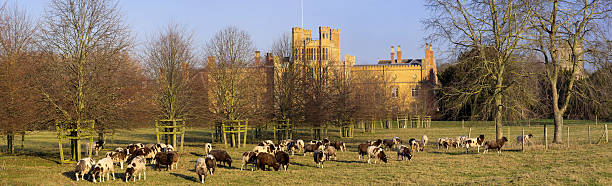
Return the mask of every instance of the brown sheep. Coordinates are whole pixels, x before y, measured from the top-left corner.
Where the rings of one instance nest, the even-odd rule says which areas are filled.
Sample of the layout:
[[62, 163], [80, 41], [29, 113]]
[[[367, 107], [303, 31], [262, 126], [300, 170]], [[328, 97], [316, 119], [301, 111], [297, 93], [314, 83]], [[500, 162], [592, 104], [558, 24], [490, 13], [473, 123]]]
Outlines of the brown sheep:
[[205, 162], [207, 170], [210, 175], [213, 175], [215, 171], [217, 166], [216, 161], [216, 159], [211, 155], [207, 155], [205, 158]]
[[200, 183], [204, 183], [205, 180], [207, 175], [208, 175], [208, 171], [206, 166], [205, 159], [203, 158], [198, 158], [196, 161], [194, 168], [199, 180], [200, 180]]
[[230, 156], [227, 152], [228, 151], [222, 150], [212, 150], [211, 152], [210, 150], [210, 155], [212, 155], [218, 163], [223, 163], [223, 165], [226, 165], [226, 163], [228, 167], [231, 167], [232, 160]]
[[501, 153], [501, 149], [503, 146], [508, 140], [506, 137], [502, 137], [501, 139], [498, 139], [485, 142], [484, 146], [484, 150], [483, 154], [487, 153], [488, 149], [497, 149], [497, 152], [500, 153]]
[[288, 153], [287, 153], [283, 151], [277, 151], [275, 154], [275, 158], [277, 161], [282, 167], [286, 172], [289, 164], [290, 159]]
[[323, 164], [326, 158], [325, 159], [325, 155], [324, 152], [317, 150], [316, 149], [313, 153], [313, 158], [315, 163], [318, 169], [319, 168], [323, 168]]
[[163, 152], [157, 153], [155, 157], [156, 165], [156, 169], [159, 170], [160, 170], [159, 166], [162, 165], [166, 165], [166, 171], [171, 170], [176, 167], [173, 166], [178, 163], [179, 157], [179, 156], [176, 152], [172, 151], [169, 152]]
[[367, 150], [370, 145], [370, 143], [363, 143], [365, 144], [360, 144], [358, 147], [359, 160], [360, 159], [363, 157], [364, 157], [364, 159], [367, 154]]
[[[243, 168], [249, 164], [256, 166], [257, 157], [257, 153], [255, 152], [245, 152], [244, 154], [243, 152], [243, 157], [242, 161], [241, 170], [243, 170]], [[252, 168], [251, 170], [253, 170]]]
[[333, 156], [334, 160], [337, 160], [336, 152], [336, 148], [332, 146], [327, 146], [326, 148], [325, 146], [324, 152], [326, 156], [326, 160], [330, 160], [331, 156]]
[[409, 147], [402, 145], [398, 148], [397, 156], [398, 154], [398, 159], [399, 161], [401, 156], [401, 160], [405, 160], [406, 159], [410, 161], [412, 157], [412, 151]]
[[274, 168], [275, 171], [278, 171], [280, 167], [280, 165], [272, 154], [268, 153], [259, 153], [257, 156], [257, 162], [258, 168], [264, 171], [266, 170], [266, 165], [268, 166], [268, 170], [270, 167]]

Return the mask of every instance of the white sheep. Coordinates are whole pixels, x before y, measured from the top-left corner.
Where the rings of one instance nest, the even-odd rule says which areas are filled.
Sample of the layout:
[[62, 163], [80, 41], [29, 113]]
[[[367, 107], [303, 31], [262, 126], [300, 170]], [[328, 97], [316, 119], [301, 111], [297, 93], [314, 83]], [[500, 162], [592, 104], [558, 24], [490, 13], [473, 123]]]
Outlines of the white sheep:
[[105, 180], [104, 174], [105, 175], [107, 180], [110, 176], [110, 173], [115, 181], [114, 169], [114, 165], [111, 158], [107, 157], [98, 161], [91, 173], [93, 177], [93, 181], [96, 182], [96, 177], [100, 177], [100, 182], [104, 182]]
[[74, 173], [75, 172], [76, 181], [79, 181], [79, 176], [83, 181], [84, 179], [84, 175], [88, 173], [95, 164], [95, 161], [91, 158], [86, 158], [79, 160], [77, 164], [76, 165]]
[[130, 177], [134, 177], [133, 178], [134, 183], [136, 179], [135, 174], [138, 174], [138, 180], [142, 179], [141, 178], [141, 172], [144, 176], [144, 180], [146, 180], [146, 159], [142, 156], [137, 156], [136, 158], [132, 159], [129, 163], [126, 168], [125, 178], [125, 182], [128, 182]]

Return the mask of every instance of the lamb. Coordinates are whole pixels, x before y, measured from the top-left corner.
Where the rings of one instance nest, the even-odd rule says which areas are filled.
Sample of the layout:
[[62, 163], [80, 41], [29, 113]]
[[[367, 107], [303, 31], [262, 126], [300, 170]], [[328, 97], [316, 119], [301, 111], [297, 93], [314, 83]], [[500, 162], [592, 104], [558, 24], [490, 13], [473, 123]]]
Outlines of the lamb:
[[405, 160], [406, 159], [410, 161], [412, 157], [412, 151], [409, 147], [403, 145], [399, 146], [397, 154], [398, 158], [399, 161], [401, 156], [401, 160]]
[[326, 160], [329, 160], [333, 155], [334, 160], [337, 160], [336, 152], [336, 148], [332, 146], [326, 146], [324, 150], [324, 152], [326, 156]]
[[215, 157], [212, 155], [207, 155], [205, 159], [205, 161], [208, 173], [211, 175], [213, 175], [215, 171], [217, 166]]
[[170, 152], [161, 152], [156, 154], [155, 157], [156, 165], [156, 169], [160, 170], [159, 166], [162, 165], [166, 165], [166, 171], [171, 170], [176, 167], [174, 165], [178, 163], [179, 157], [179, 156], [176, 152], [172, 151]]
[[[249, 164], [256, 166], [257, 154], [256, 152], [245, 152], [242, 157], [243, 157], [242, 161], [241, 170], [243, 170], [243, 168]], [[251, 169], [252, 171], [254, 170], [252, 169]]]
[[79, 181], [79, 176], [83, 181], [84, 179], [84, 175], [87, 174], [88, 174], [92, 167], [93, 166], [95, 165], [95, 161], [91, 158], [84, 158], [80, 160], [77, 163], [74, 171], [75, 173], [76, 181]]
[[278, 171], [280, 167], [280, 165], [272, 154], [268, 153], [259, 153], [257, 156], [257, 162], [258, 168], [264, 171], [266, 170], [266, 166], [267, 164], [268, 168], [272, 167], [276, 171]]
[[425, 147], [428, 142], [428, 136], [427, 135], [423, 135], [421, 141], [423, 143], [423, 147]]
[[208, 154], [211, 155], [212, 155], [218, 163], [223, 163], [223, 165], [226, 165], [226, 163], [228, 167], [231, 167], [232, 160], [230, 156], [227, 152], [228, 151], [222, 150], [213, 150]]
[[279, 151], [275, 153], [275, 158], [277, 161], [282, 167], [286, 172], [289, 164], [290, 159], [288, 153], [281, 151]]
[[319, 149], [320, 146], [322, 146], [322, 142], [318, 142], [314, 144], [307, 144], [304, 148], [304, 156], [306, 156], [306, 152], [313, 152]]
[[342, 152], [346, 151], [346, 147], [344, 142], [339, 141], [337, 142], [332, 142], [329, 144], [337, 149], [341, 150]]
[[115, 181], [114, 169], [114, 166], [111, 158], [107, 157], [98, 161], [91, 172], [91, 174], [93, 177], [93, 181], [96, 182], [96, 177], [99, 177], [101, 183], [105, 181], [105, 179], [104, 175], [106, 175], [106, 179], [107, 179], [111, 176], [109, 175], [110, 173]]
[[484, 143], [484, 150], [483, 154], [487, 153], [489, 149], [497, 149], [497, 152], [500, 153], [501, 153], [501, 149], [503, 146], [508, 140], [506, 137], [501, 137], [503, 138], [499, 139], [488, 141]]
[[529, 135], [520, 136], [522, 135], [517, 136], [516, 141], [517, 139], [517, 143], [515, 144], [519, 145], [517, 144], [521, 144], [523, 143], [523, 139], [525, 143], [528, 144], [530, 143], [530, 139], [534, 137], [532, 134], [527, 134]]
[[198, 158], [196, 161], [195, 166], [194, 168], [198, 178], [202, 184], [204, 183], [205, 179], [208, 174], [208, 172], [205, 160], [204, 158]]
[[466, 153], [468, 153], [470, 147], [477, 147], [479, 153], [480, 146], [482, 146], [485, 138], [485, 136], [480, 134], [478, 138], [467, 138], [464, 143], [464, 145], [466, 149]]
[[376, 165], [377, 161], [376, 159], [379, 159], [385, 163], [387, 163], [387, 158], [385, 153], [384, 152], [383, 148], [374, 146], [369, 146], [367, 150], [368, 154], [368, 164], [372, 163], [371, 162], [371, 160], [373, 157], [375, 161], [374, 162]]
[[138, 180], [140, 180], [141, 174], [141, 173], [144, 174], [144, 180], [146, 180], [146, 160], [143, 156], [139, 156], [135, 158], [127, 165], [126, 169], [125, 178], [125, 182], [129, 182], [129, 178], [133, 177], [132, 178], [135, 183], [136, 179], [135, 175], [138, 174]]
[[120, 164], [120, 168], [123, 169], [123, 165], [127, 160], [128, 159], [127, 152], [125, 149], [121, 148], [116, 148], [115, 151], [106, 153], [106, 156], [104, 157], [108, 157], [112, 159], [113, 163], [118, 163]]
[[324, 152], [317, 150], [316, 149], [313, 153], [313, 158], [315, 163], [318, 169], [319, 168], [323, 168], [323, 164], [326, 158], [325, 159], [325, 155]]
[[204, 151], [206, 155], [208, 155], [212, 149], [212, 144], [208, 143], [206, 143], [204, 147]]

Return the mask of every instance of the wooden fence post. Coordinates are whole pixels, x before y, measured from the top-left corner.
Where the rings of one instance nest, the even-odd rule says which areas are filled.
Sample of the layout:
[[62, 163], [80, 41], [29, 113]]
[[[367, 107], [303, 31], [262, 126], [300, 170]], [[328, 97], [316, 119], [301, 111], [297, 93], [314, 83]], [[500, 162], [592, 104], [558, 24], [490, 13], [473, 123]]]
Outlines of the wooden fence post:
[[464, 128], [464, 120], [462, 120], [462, 128]]
[[591, 134], [591, 127], [589, 124], [588, 129], [588, 133], [587, 137], [588, 139], [588, 143], [591, 144], [591, 136], [590, 138]]
[[470, 127], [469, 129], [468, 138], [471, 138], [471, 134], [472, 128]]
[[604, 124], [604, 133], [605, 137], [604, 140], [605, 138], [605, 143], [608, 143], [608, 129], [607, 124]]
[[570, 145], [570, 130], [568, 125], [567, 130], [567, 147], [571, 146]]
[[524, 137], [525, 135], [524, 128], [522, 129], [522, 133], [521, 140], [522, 138], [521, 145], [521, 151], [524, 152], [524, 145], [525, 141]]
[[545, 150], [548, 150], [548, 146], [547, 135], [547, 127], [545, 123], [544, 126], [544, 138], [545, 146]]

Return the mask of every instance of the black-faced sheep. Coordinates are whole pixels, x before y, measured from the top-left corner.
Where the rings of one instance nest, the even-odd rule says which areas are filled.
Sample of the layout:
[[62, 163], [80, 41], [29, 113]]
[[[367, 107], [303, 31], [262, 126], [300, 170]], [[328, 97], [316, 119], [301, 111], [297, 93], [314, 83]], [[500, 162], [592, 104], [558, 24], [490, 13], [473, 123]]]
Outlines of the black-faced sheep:
[[77, 163], [74, 171], [75, 173], [76, 181], [79, 181], [79, 177], [80, 178], [84, 180], [84, 175], [89, 173], [89, 172], [94, 165], [95, 165], [95, 161], [91, 158], [86, 158], [79, 160], [78, 163]]
[[290, 159], [288, 153], [281, 151], [279, 151], [275, 153], [275, 158], [277, 161], [286, 172], [289, 164]]
[[503, 146], [508, 140], [506, 137], [501, 137], [503, 138], [499, 139], [488, 141], [484, 143], [484, 150], [483, 154], [487, 153], [489, 149], [497, 149], [497, 152], [500, 153], [501, 153], [501, 149]]
[[215, 157], [214, 156], [209, 154], [205, 157], [205, 161], [208, 172], [211, 175], [213, 175], [215, 171], [217, 166]]
[[344, 142], [340, 141], [334, 141], [336, 142], [332, 142], [331, 141], [330, 146], [336, 147], [334, 148], [338, 149], [343, 152], [346, 151], [346, 147]]
[[329, 145], [329, 144], [331, 141], [327, 138], [326, 138], [321, 141], [323, 145]]
[[95, 155], [98, 156], [100, 150], [102, 150], [105, 143], [103, 140], [100, 140], [96, 142], [94, 146]]
[[324, 152], [326, 156], [326, 160], [329, 160], [333, 155], [333, 159], [335, 160], [337, 159], [336, 152], [337, 151], [335, 147], [331, 146], [326, 146], [324, 150]]
[[370, 143], [363, 143], [365, 144], [360, 144], [358, 147], [359, 160], [360, 159], [363, 157], [367, 156], [367, 150], [370, 145], [372, 144]]
[[482, 146], [484, 142], [485, 138], [485, 136], [480, 134], [478, 138], [467, 138], [464, 143], [464, 145], [466, 149], [466, 153], [468, 153], [470, 147], [477, 147], [479, 153], [480, 146]]
[[[241, 170], [247, 166], [249, 164], [253, 164], [251, 165], [256, 166], [257, 154], [256, 152], [245, 152], [242, 157], [243, 157], [242, 161]], [[253, 170], [252, 168], [251, 170]]]
[[[113, 180], [115, 180], [114, 171], [114, 166], [111, 158], [106, 157], [98, 161], [91, 172], [91, 174], [93, 177], [93, 181], [96, 182], [96, 178], [99, 177], [100, 181], [101, 182], [103, 182], [111, 177], [109, 174], [111, 174], [113, 178]], [[105, 176], [106, 174], [106, 178], [105, 180]]]
[[257, 162], [258, 168], [264, 171], [266, 170], [266, 166], [267, 164], [268, 168], [272, 167], [276, 171], [278, 171], [280, 167], [280, 165], [272, 154], [268, 153], [259, 153], [257, 156]]
[[223, 163], [223, 165], [226, 165], [226, 163], [228, 167], [231, 167], [232, 160], [230, 156], [227, 152], [228, 151], [222, 150], [212, 150], [210, 153], [215, 159], [217, 162], [218, 163]]
[[169, 151], [171, 152], [163, 152], [157, 153], [155, 157], [156, 165], [156, 169], [159, 170], [160, 170], [160, 165], [164, 165], [167, 166], [166, 169], [167, 171], [172, 169], [176, 167], [173, 166], [178, 163], [179, 159], [179, 155], [175, 152], [173, 151]]
[[198, 178], [202, 184], [203, 184], [205, 180], [207, 175], [208, 175], [208, 171], [206, 165], [205, 159], [203, 158], [198, 158], [196, 161], [194, 168]]
[[324, 152], [317, 150], [316, 149], [313, 153], [313, 158], [315, 163], [318, 169], [319, 168], [323, 168], [323, 163], [325, 162], [326, 158]]
[[411, 160], [412, 156], [412, 151], [409, 147], [402, 145], [400, 146], [399, 146], [397, 154], [398, 158], [399, 161], [401, 156], [401, 160], [406, 160], [404, 159]]
[[206, 155], [208, 155], [212, 149], [212, 144], [208, 143], [206, 143], [204, 147], [204, 151]]
[[121, 148], [118, 148], [114, 150], [116, 151], [111, 152], [107, 152], [107, 153], [105, 157], [109, 157], [112, 159], [113, 163], [118, 163], [120, 164], [120, 168], [123, 169], [123, 165], [127, 160], [128, 159], [127, 152], [125, 149]]
[[372, 158], [374, 158], [375, 162], [374, 160], [375, 165], [377, 163], [377, 159], [379, 159], [385, 163], [387, 163], [387, 158], [385, 153], [384, 152], [383, 148], [374, 146], [369, 146], [367, 150], [368, 154], [368, 164], [370, 164]]
[[136, 176], [134, 175], [138, 174], [138, 180], [142, 179], [141, 178], [141, 174], [144, 174], [144, 180], [146, 180], [146, 160], [143, 156], [139, 156], [135, 158], [127, 165], [125, 175], [125, 182], [128, 182], [130, 178], [133, 178], [134, 183], [136, 180]]
[[522, 144], [523, 142], [523, 141], [527, 144], [531, 143], [530, 142], [530, 139], [534, 137], [532, 134], [527, 134], [529, 135], [520, 136], [522, 135], [517, 136], [516, 140], [517, 142], [516, 141], [517, 146], [518, 144]]

